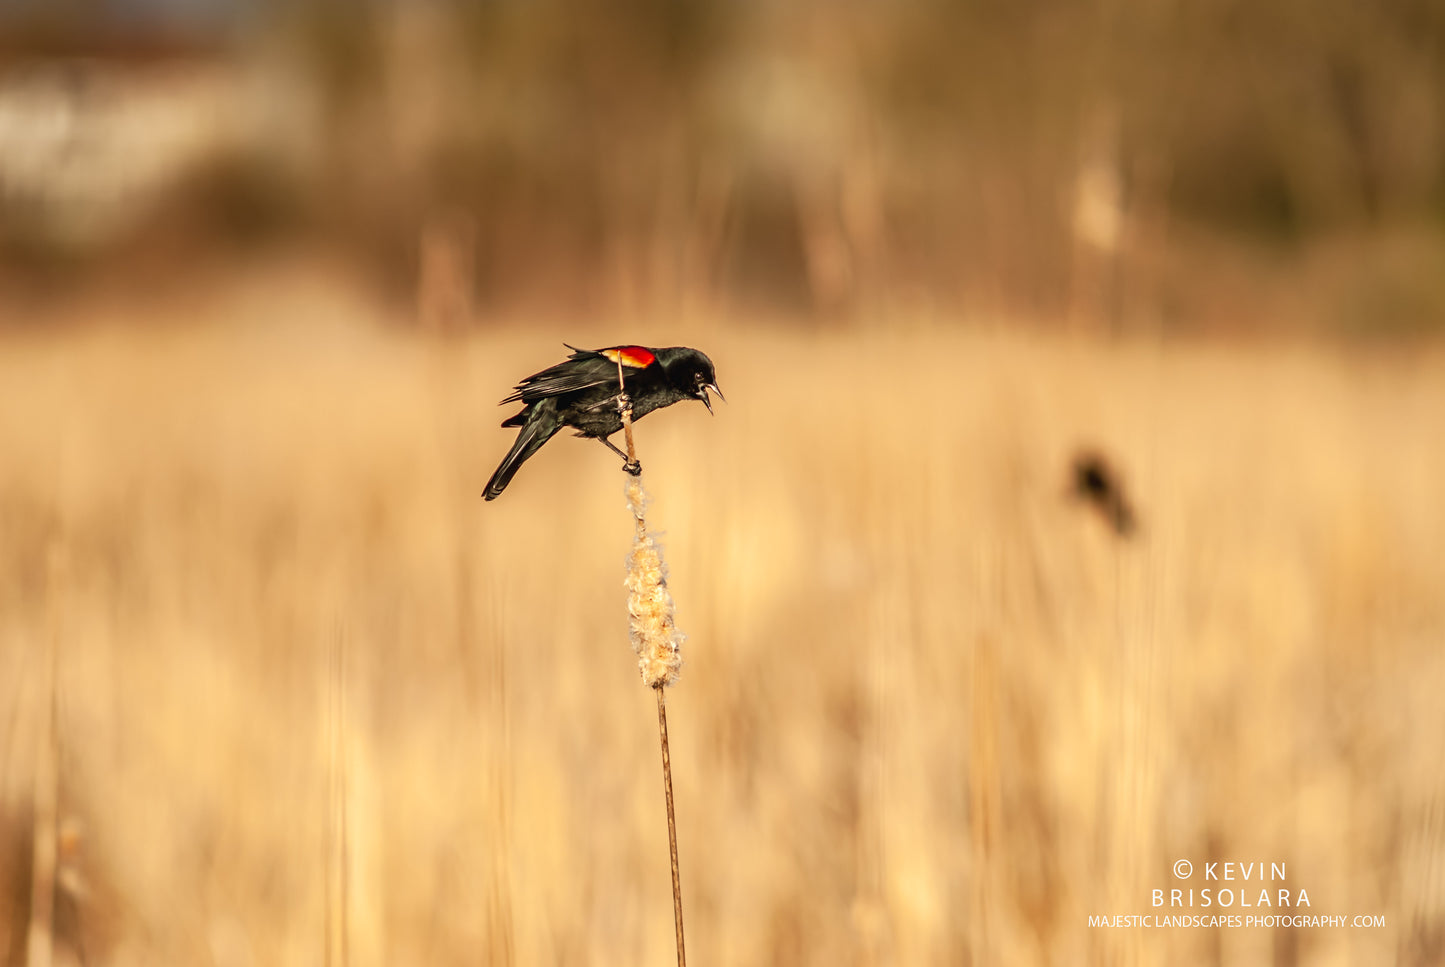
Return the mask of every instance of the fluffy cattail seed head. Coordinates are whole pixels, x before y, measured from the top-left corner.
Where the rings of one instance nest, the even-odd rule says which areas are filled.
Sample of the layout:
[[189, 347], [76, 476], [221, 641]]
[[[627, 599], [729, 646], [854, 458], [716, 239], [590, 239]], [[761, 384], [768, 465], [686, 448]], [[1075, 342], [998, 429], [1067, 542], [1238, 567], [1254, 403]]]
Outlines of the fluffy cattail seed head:
[[626, 492], [628, 504], [636, 523], [634, 542], [628, 561], [628, 574], [625, 584], [629, 591], [630, 638], [639, 660], [639, 668], [643, 682], [652, 687], [671, 685], [677, 680], [682, 663], [681, 647], [685, 637], [676, 627], [674, 620], [674, 603], [666, 584], [666, 574], [660, 547], [647, 531], [644, 518], [646, 495], [638, 478], [632, 477], [627, 480]]

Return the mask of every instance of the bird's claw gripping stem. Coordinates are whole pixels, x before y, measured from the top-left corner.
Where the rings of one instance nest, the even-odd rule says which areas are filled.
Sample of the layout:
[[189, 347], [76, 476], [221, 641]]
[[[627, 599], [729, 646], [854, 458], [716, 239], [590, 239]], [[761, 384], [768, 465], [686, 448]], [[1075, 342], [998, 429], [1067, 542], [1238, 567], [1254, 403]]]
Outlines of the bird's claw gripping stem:
[[635, 460], [631, 460], [624, 463], [624, 471], [635, 477], [640, 477], [642, 470], [640, 462]]
[[617, 408], [619, 413], [630, 413], [632, 407], [632, 403], [629, 395], [625, 393], [621, 393], [617, 398]]

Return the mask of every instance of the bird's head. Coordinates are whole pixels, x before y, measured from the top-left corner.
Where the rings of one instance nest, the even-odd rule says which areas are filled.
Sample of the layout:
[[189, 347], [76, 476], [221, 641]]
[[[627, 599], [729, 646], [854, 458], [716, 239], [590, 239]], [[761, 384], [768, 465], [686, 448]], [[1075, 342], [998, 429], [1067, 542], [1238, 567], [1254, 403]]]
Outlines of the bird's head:
[[712, 413], [709, 391], [713, 392], [726, 402], [719, 388], [713, 363], [703, 352], [686, 347], [673, 347], [659, 350], [656, 354], [671, 385], [685, 395], [701, 400]]

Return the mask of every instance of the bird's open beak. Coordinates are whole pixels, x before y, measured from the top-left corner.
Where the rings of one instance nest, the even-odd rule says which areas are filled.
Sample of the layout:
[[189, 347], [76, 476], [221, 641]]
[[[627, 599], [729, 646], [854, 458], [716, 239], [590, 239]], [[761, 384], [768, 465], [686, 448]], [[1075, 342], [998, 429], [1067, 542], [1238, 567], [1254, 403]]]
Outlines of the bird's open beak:
[[705, 384], [698, 389], [700, 397], [711, 414], [715, 415], [711, 403], [708, 393], [709, 390], [716, 393], [723, 402], [727, 401], [716, 384]]

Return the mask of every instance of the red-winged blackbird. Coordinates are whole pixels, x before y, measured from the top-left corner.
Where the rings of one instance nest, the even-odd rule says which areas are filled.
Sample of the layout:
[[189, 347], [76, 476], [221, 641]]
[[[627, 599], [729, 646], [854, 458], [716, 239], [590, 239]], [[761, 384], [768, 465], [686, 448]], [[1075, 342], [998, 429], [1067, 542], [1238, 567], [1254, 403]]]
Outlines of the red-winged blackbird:
[[[568, 346], [573, 351], [567, 360], [524, 379], [516, 387], [516, 392], [501, 401], [501, 405], [521, 401], [524, 409], [502, 423], [503, 427], [521, 426], [516, 441], [488, 482], [484, 495], [488, 501], [500, 495], [524, 462], [564, 426], [572, 427], [578, 436], [596, 438], [627, 460], [627, 456], [607, 438], [623, 428], [618, 402], [623, 387], [630, 400], [634, 422], [652, 411], [686, 399], [701, 400], [712, 413], [709, 389], [722, 397], [711, 360], [700, 351], [686, 347], [650, 348], [638, 346], [617, 346], [591, 351]], [[635, 473], [641, 468], [632, 463], [626, 468]], [[625, 384], [619, 387], [619, 367]]]
[[1086, 502], [1096, 507], [1117, 534], [1122, 537], [1129, 537], [1137, 527], [1136, 518], [1125, 491], [1122, 481], [1109, 462], [1101, 453], [1085, 450], [1075, 455], [1072, 471], [1072, 489], [1074, 494]]

